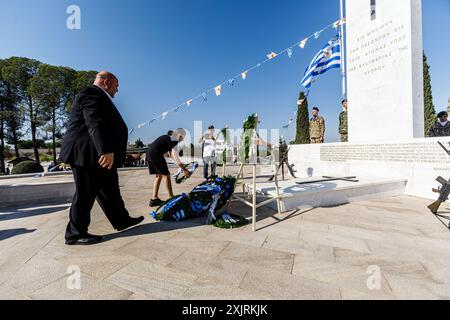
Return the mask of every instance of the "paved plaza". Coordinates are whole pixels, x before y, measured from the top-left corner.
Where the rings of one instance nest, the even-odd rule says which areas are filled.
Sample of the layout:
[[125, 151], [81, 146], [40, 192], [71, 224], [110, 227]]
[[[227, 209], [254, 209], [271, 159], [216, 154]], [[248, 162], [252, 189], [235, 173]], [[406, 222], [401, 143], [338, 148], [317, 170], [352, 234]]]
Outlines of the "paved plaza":
[[[153, 178], [149, 177], [146, 170], [121, 172], [121, 185], [125, 201], [132, 216], [145, 215], [146, 221], [136, 228], [120, 233], [114, 231], [97, 205], [92, 214], [91, 233], [105, 235], [104, 243], [89, 247], [72, 247], [64, 245], [64, 233], [70, 204], [37, 202], [34, 207], [13, 207], [0, 209], [0, 299], [256, 299], [450, 299], [450, 232], [425, 209], [430, 201], [406, 196], [385, 198], [334, 207], [293, 211], [280, 215], [269, 208], [259, 210], [257, 232], [252, 232], [250, 226], [235, 230], [222, 230], [204, 224], [205, 217], [181, 223], [155, 222], [149, 215], [148, 201]], [[202, 180], [199, 172], [188, 183], [175, 187], [175, 193], [188, 192]], [[235, 202], [231, 205], [231, 212], [247, 216], [251, 215], [251, 209]], [[80, 289], [71, 287], [72, 270], [80, 270]], [[446, 204], [441, 209], [448, 210]]]

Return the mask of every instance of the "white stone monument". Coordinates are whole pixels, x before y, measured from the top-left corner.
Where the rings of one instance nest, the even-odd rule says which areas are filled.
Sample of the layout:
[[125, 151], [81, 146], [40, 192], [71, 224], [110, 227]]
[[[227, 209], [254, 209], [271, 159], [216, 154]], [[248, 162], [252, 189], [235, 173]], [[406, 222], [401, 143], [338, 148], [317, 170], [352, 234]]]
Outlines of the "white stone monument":
[[349, 109], [349, 142], [360, 142], [391, 141], [395, 139], [424, 138], [423, 62], [422, 19], [421, 0], [346, 0], [347, 69]]

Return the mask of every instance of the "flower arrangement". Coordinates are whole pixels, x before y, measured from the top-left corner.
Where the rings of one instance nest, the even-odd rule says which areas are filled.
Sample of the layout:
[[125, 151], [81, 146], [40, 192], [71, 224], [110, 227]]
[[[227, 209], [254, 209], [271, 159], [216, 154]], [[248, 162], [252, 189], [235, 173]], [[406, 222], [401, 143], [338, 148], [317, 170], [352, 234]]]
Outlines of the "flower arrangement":
[[180, 221], [194, 217], [208, 215], [208, 221], [212, 222], [216, 221], [214, 213], [224, 207], [233, 194], [236, 178], [231, 176], [221, 178], [216, 178], [201, 184], [193, 189], [189, 195], [185, 194], [174, 197], [165, 203], [154, 212], [151, 213], [152, 217], [159, 221]]
[[[175, 180], [176, 184], [180, 184], [187, 180], [189, 178], [185, 175], [181, 175], [185, 172], [181, 169], [179, 169], [177, 173], [172, 176], [176, 179]], [[191, 175], [198, 169], [199, 165], [197, 162], [192, 162], [186, 166], [187, 170], [191, 173]]]

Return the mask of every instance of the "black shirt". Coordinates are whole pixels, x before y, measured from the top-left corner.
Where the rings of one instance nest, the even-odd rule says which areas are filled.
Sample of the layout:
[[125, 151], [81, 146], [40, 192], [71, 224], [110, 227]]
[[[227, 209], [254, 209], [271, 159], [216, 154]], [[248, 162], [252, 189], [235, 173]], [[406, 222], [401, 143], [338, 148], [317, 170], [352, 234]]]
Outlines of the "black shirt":
[[170, 151], [175, 147], [178, 145], [178, 141], [172, 141], [172, 140], [171, 136], [167, 135], [163, 135], [150, 144], [148, 150], [147, 155], [154, 156], [163, 156]]

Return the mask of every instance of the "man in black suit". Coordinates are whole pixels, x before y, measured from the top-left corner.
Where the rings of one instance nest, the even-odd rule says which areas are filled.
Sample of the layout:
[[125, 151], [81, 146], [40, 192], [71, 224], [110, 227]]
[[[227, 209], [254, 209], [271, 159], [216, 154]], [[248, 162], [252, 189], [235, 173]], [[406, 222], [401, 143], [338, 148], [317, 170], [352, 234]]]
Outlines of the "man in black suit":
[[128, 129], [112, 100], [118, 91], [119, 81], [113, 74], [103, 71], [98, 74], [93, 85], [81, 91], [75, 99], [67, 132], [63, 140], [61, 151], [61, 160], [72, 166], [76, 190], [70, 212], [70, 221], [67, 227], [65, 236], [67, 245], [85, 245], [94, 244], [102, 241], [102, 237], [89, 234], [88, 229], [90, 222], [90, 212], [96, 199], [110, 222], [118, 232], [141, 223], [145, 218], [131, 218], [121, 197], [117, 168], [122, 167], [125, 161], [128, 137]]

